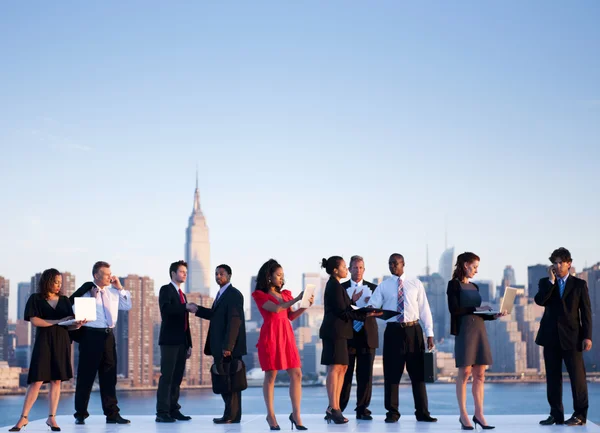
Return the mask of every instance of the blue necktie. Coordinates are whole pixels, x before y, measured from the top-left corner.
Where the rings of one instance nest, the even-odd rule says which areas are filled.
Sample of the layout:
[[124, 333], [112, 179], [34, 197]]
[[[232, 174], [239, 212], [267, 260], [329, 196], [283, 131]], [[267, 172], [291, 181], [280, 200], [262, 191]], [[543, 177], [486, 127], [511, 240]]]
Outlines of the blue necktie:
[[[355, 320], [353, 323], [353, 328], [355, 332], [359, 332], [363, 327], [364, 326], [364, 322]], [[356, 289], [359, 286], [355, 286]]]
[[565, 281], [561, 278], [560, 277], [558, 281], [559, 285], [559, 289], [560, 297], [562, 298], [564, 293], [565, 285]]

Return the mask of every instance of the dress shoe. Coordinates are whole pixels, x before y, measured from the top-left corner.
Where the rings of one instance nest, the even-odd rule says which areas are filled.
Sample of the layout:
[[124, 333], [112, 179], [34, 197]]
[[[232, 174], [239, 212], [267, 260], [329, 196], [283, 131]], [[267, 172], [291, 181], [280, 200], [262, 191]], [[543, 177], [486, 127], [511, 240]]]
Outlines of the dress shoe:
[[75, 417], [75, 424], [78, 425], [84, 425], [85, 423], [85, 419], [82, 417]]
[[215, 418], [213, 419], [213, 423], [218, 424], [229, 424], [234, 423], [234, 421], [230, 419], [221, 417], [223, 418]]
[[192, 419], [192, 417], [184, 415], [179, 411], [178, 411], [170, 414], [170, 417], [176, 419], [174, 420], [183, 421], [188, 421]]
[[106, 423], [109, 424], [129, 424], [131, 421], [127, 419], [122, 418], [119, 413], [115, 416], [111, 417], [106, 417]]
[[565, 421], [564, 424], [568, 426], [582, 426], [586, 424], [586, 421], [581, 418], [577, 416], [572, 416], [572, 417]]
[[416, 417], [417, 421], [422, 422], [436, 422], [438, 421], [437, 418], [432, 417], [429, 415], [425, 415], [427, 416], [422, 416]]
[[539, 422], [540, 425], [547, 426], [555, 424], [559, 425], [564, 424], [564, 420], [560, 420], [555, 418], [551, 415], [545, 420], [543, 420]]
[[176, 422], [176, 419], [168, 415], [157, 415], [155, 421], [155, 422], [162, 423], [171, 423]]
[[373, 417], [369, 414], [364, 413], [362, 414], [358, 414], [356, 415], [356, 419], [361, 420], [373, 420]]
[[399, 421], [399, 418], [398, 418], [391, 416], [386, 416], [385, 421], [385, 423], [395, 423]]

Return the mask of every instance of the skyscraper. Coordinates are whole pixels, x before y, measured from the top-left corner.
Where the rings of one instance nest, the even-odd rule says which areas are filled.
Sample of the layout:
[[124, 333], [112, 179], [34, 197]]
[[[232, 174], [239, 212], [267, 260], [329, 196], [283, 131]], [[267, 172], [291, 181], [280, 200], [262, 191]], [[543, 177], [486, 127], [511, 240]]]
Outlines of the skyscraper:
[[548, 276], [547, 270], [547, 266], [540, 264], [536, 264], [538, 265], [528, 266], [528, 277], [527, 292], [527, 296], [534, 297], [538, 290], [538, 286], [539, 280], [543, 278]]
[[508, 265], [504, 269], [503, 273], [502, 284], [503, 287], [513, 287], [516, 285], [516, 281], [515, 272], [512, 266]]
[[65, 296], [70, 296], [75, 292], [76, 288], [76, 280], [74, 275], [69, 272], [63, 272], [62, 275], [62, 291]]
[[128, 313], [128, 345], [117, 348], [121, 355], [124, 356], [123, 352], [127, 351], [127, 361], [128, 365], [127, 374], [131, 387], [150, 387], [154, 385], [153, 378], [153, 347], [154, 341], [153, 337], [156, 296], [154, 292], [154, 281], [148, 277], [141, 277], [137, 275], [129, 275], [121, 280], [123, 288], [131, 292], [132, 307], [128, 312], [120, 311], [119, 316], [123, 313]]
[[31, 293], [31, 282], [22, 282], [18, 283], [17, 296], [17, 320], [24, 320], [24, 312], [26, 303]]
[[476, 281], [472, 281], [479, 287], [479, 292], [481, 296], [483, 304], [493, 303], [495, 300], [495, 296], [496, 290], [493, 281], [489, 280], [480, 280]]
[[[576, 275], [587, 282], [588, 286], [592, 316], [592, 334], [596, 339], [600, 334], [600, 261], [594, 265], [588, 268], [586, 268], [580, 273]], [[584, 352], [584, 358], [587, 370], [596, 372], [600, 371], [600, 345], [594, 340], [592, 348], [589, 352]]]
[[8, 345], [9, 341], [8, 335], [9, 331], [8, 322], [9, 297], [10, 289], [10, 281], [1, 276], [0, 277], [0, 361], [8, 361], [9, 347]]
[[455, 259], [455, 251], [454, 247], [450, 247], [445, 250], [442, 254], [439, 261], [439, 273], [444, 281], [448, 282], [451, 279], [453, 271]]
[[[257, 323], [257, 328], [261, 327], [263, 323], [263, 319], [261, 315], [257, 305], [252, 298], [250, 301], [250, 321]], [[252, 275], [250, 285], [250, 296], [254, 292], [257, 282], [257, 277]]]
[[418, 278], [424, 285], [426, 293], [432, 314], [434, 327], [434, 336], [436, 341], [449, 337], [450, 333], [449, 325], [450, 321], [450, 314], [448, 308], [447, 297], [446, 293], [448, 281], [443, 279], [440, 274], [436, 273], [431, 275], [419, 276]]
[[198, 185], [198, 178], [196, 178], [196, 187], [194, 195], [194, 203], [193, 208], [186, 231], [185, 257], [188, 265], [188, 273], [186, 285], [186, 293], [199, 293], [205, 296], [210, 296], [210, 278], [212, 274], [210, 266], [210, 254], [209, 233], [205, 218], [201, 209]]

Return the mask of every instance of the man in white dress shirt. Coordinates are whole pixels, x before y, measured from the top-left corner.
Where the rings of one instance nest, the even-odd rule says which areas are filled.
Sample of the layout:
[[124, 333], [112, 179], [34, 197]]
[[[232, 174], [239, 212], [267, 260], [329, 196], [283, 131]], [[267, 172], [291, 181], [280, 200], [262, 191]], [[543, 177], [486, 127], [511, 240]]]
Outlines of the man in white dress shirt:
[[425, 384], [424, 361], [425, 342], [423, 336], [423, 329], [418, 321], [423, 323], [427, 340], [427, 347], [430, 351], [434, 347], [433, 334], [433, 320], [423, 284], [417, 279], [407, 278], [404, 274], [404, 258], [401, 254], [395, 253], [389, 257], [389, 269], [393, 277], [385, 280], [376, 288], [369, 302], [371, 306], [401, 313], [388, 320], [384, 336], [383, 358], [384, 370], [384, 393], [385, 407], [387, 411], [385, 422], [390, 423], [397, 422], [400, 417], [400, 413], [398, 409], [398, 395], [399, 385], [405, 366], [411, 379], [415, 408], [415, 415], [418, 421], [433, 422], [438, 420], [430, 416]]
[[121, 417], [116, 394], [117, 372], [117, 364], [115, 340], [113, 330], [118, 318], [118, 310], [130, 310], [132, 306], [130, 292], [123, 289], [120, 280], [111, 274], [110, 265], [102, 260], [94, 264], [92, 271], [94, 281], [85, 283], [70, 297], [72, 303], [76, 297], [92, 297], [96, 299], [96, 320], [85, 324], [81, 328], [81, 334], [78, 339], [79, 343], [79, 358], [75, 398], [75, 416], [76, 424], [85, 424], [85, 420], [89, 415], [87, 410], [91, 392], [96, 375], [98, 373], [102, 406], [107, 424], [127, 424], [131, 422]]

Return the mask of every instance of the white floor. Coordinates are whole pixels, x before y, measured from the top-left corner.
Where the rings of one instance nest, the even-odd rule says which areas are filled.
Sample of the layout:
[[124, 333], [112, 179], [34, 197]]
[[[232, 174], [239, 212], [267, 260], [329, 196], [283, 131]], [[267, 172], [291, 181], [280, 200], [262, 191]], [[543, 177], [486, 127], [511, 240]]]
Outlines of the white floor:
[[[84, 425], [75, 425], [72, 415], [57, 416], [57, 422], [65, 433], [163, 433], [172, 432], [176, 433], [227, 432], [254, 433], [270, 431], [263, 415], [244, 415], [241, 424], [223, 425], [215, 425], [212, 421], [213, 416], [201, 415], [193, 416], [192, 421], [169, 424], [161, 424], [154, 421], [154, 415], [125, 416], [133, 422], [128, 425], [106, 425], [104, 416], [90, 416]], [[373, 421], [358, 421], [351, 417], [349, 423], [343, 425], [327, 424], [322, 415], [308, 414], [303, 416], [303, 421], [310, 433], [333, 432], [400, 432], [404, 433], [423, 432], [442, 432], [461, 431], [457, 416], [438, 416], [438, 423], [419, 423], [411, 416], [403, 417], [397, 424], [384, 424], [384, 416], [375, 416]], [[529, 433], [540, 432], [550, 433], [567, 431], [582, 432], [600, 432], [600, 427], [588, 421], [586, 426], [573, 428], [562, 426], [543, 427], [538, 424], [539, 420], [544, 419], [548, 415], [489, 415], [486, 420], [497, 427], [494, 432], [503, 432], [518, 433], [524, 431]], [[48, 431], [45, 419], [30, 422], [26, 429], [26, 433]], [[289, 414], [279, 414], [277, 418], [282, 431], [290, 431]], [[7, 431], [11, 426], [0, 427], [0, 431]]]

